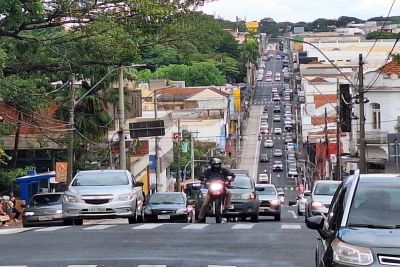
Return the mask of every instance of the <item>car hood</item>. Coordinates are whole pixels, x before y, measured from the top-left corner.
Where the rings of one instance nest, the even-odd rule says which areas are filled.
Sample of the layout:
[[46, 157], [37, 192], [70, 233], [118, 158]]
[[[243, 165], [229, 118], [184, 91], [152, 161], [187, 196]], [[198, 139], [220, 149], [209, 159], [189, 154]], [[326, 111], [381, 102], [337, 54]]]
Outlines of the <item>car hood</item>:
[[106, 195], [123, 194], [132, 192], [132, 188], [128, 185], [124, 185], [122, 186], [73, 186], [69, 187], [68, 191], [65, 192], [66, 194], [71, 193], [75, 195], [103, 195], [108, 194]]
[[258, 196], [260, 201], [265, 200], [274, 200], [279, 198], [275, 195], [265, 195], [259, 194]]
[[338, 234], [338, 238], [344, 242], [350, 244], [363, 247], [376, 248], [400, 248], [400, 229], [379, 229], [361, 228], [346, 228], [339, 230]]
[[333, 196], [323, 195], [313, 195], [312, 200], [312, 201], [316, 201], [320, 202], [324, 204], [330, 204], [332, 200]]
[[149, 207], [154, 210], [174, 210], [182, 208], [186, 208], [186, 205], [182, 204], [149, 204], [145, 206], [148, 207]]
[[34, 206], [29, 206], [24, 210], [27, 211], [42, 211], [46, 210], [47, 211], [52, 210], [56, 211], [57, 210], [61, 210], [62, 208], [62, 204], [60, 203], [58, 204], [50, 205]]

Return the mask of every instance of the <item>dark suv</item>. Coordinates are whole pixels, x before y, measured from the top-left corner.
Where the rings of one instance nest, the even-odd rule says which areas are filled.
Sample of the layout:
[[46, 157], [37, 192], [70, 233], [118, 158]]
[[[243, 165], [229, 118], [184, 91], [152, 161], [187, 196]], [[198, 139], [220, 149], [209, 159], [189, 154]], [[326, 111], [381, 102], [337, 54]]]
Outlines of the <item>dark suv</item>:
[[316, 266], [332, 267], [369, 266], [400, 266], [400, 174], [360, 174], [357, 170], [354, 175], [350, 176], [340, 184], [333, 198], [327, 217], [323, 215], [313, 216], [306, 219], [307, 228], [318, 230], [320, 236], [315, 255]]

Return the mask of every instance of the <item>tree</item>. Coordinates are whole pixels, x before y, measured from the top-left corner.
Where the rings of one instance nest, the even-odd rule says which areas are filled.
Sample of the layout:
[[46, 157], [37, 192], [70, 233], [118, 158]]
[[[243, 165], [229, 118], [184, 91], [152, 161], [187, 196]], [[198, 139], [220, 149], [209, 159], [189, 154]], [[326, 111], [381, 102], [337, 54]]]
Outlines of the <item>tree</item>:
[[368, 34], [367, 33], [366, 39], [395, 39], [397, 38], [397, 34], [396, 33], [386, 32], [374, 31], [376, 32], [372, 32]]

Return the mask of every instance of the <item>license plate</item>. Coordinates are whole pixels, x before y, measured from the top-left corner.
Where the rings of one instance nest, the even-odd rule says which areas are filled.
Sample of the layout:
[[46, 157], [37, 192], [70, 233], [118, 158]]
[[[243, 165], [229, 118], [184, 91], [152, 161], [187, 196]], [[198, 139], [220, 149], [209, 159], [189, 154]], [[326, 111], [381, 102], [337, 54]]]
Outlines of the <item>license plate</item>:
[[162, 220], [170, 219], [170, 215], [158, 215], [158, 219], [164, 219]]
[[53, 217], [51, 216], [39, 216], [38, 219], [40, 221], [49, 221], [53, 219]]
[[106, 208], [89, 208], [88, 211], [91, 212], [106, 212]]

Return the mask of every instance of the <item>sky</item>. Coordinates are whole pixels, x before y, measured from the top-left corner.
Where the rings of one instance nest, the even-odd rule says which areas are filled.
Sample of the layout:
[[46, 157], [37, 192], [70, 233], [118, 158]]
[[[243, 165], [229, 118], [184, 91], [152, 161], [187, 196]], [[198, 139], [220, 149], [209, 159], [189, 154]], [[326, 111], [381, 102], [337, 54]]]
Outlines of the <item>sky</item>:
[[[292, 22], [298, 22], [300, 21], [311, 22], [319, 18], [336, 19], [341, 16], [347, 16], [356, 17], [360, 19], [367, 19], [372, 17], [381, 16], [386, 17], [394, 0], [215, 0], [212, 2], [206, 3], [199, 9], [206, 13], [221, 17], [235, 22], [236, 16], [247, 21], [256, 20], [260, 20], [266, 17], [270, 17], [279, 22], [287, 21]], [[400, 1], [395, 1], [391, 15], [400, 15]]]

